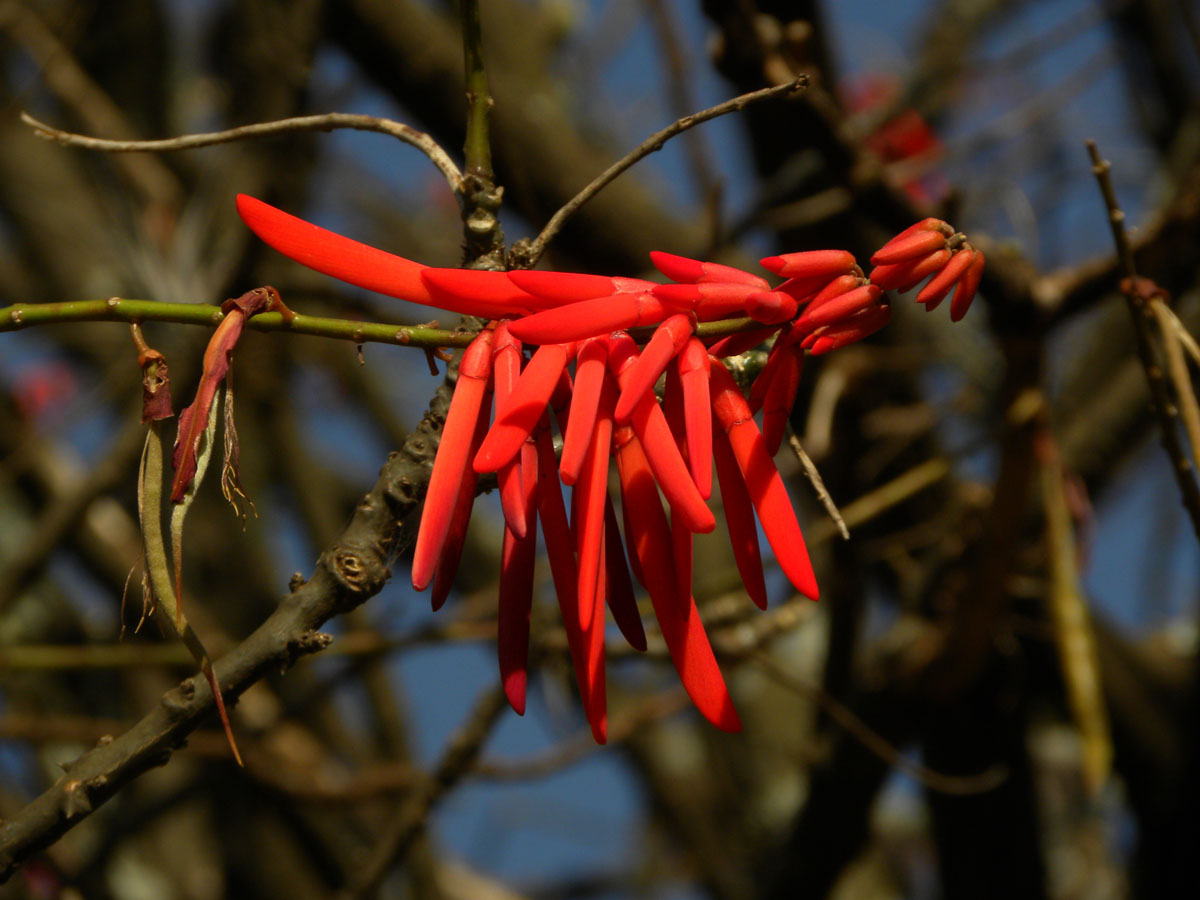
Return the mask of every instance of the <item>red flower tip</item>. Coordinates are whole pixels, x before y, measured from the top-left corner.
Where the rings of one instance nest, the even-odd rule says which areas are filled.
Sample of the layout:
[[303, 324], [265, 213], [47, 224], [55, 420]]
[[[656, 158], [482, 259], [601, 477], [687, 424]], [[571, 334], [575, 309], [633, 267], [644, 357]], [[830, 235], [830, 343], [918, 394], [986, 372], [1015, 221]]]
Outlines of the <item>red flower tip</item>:
[[789, 293], [780, 291], [754, 293], [746, 299], [746, 312], [752, 318], [765, 324], [779, 324], [785, 322], [794, 317], [798, 308], [798, 299]]
[[865, 284], [819, 303], [815, 300], [796, 321], [795, 328], [801, 332], [832, 324], [851, 316], [878, 303], [883, 295], [879, 287], [873, 284]]
[[417, 303], [430, 304], [432, 300], [421, 278], [422, 265], [355, 241], [299, 219], [247, 195], [239, 194], [236, 201], [237, 210], [244, 223], [262, 240], [277, 251], [307, 267], [340, 280], [380, 293]]
[[976, 293], [982, 278], [985, 261], [984, 254], [976, 249], [974, 258], [971, 265], [960, 281], [951, 302], [951, 322], [958, 322], [965, 316]]
[[967, 246], [953, 254], [949, 262], [925, 286], [917, 295], [916, 302], [926, 304], [927, 311], [937, 307], [965, 274], [974, 260], [974, 251]]
[[688, 464], [698, 491], [705, 500], [711, 495], [712, 481], [712, 446], [710, 420], [711, 414], [711, 401], [709, 365], [706, 349], [697, 338], [691, 337], [677, 358], [677, 367], [682, 393]]
[[602, 387], [607, 371], [607, 341], [601, 338], [594, 338], [584, 342], [579, 352], [576, 365], [576, 374], [569, 418], [563, 433], [563, 447], [559, 466], [560, 478], [568, 486], [576, 484], [588, 449], [600, 401]]
[[660, 375], [665, 371], [669, 363], [680, 351], [691, 336], [694, 326], [694, 315], [678, 313], [667, 317], [658, 327], [638, 358], [630, 368], [628, 377], [624, 383], [614, 411], [615, 420], [622, 424], [628, 421], [636, 405], [651, 392]]
[[946, 237], [939, 231], [920, 230], [910, 234], [894, 238], [872, 256], [870, 261], [874, 265], [894, 265], [920, 258], [945, 247]]
[[525, 270], [513, 270], [505, 273], [508, 279], [521, 290], [547, 301], [553, 301], [554, 306], [600, 297], [611, 296], [617, 289], [612, 278], [599, 275]]
[[[697, 488], [675, 443], [661, 408], [652, 396], [645, 396], [635, 407], [631, 417], [631, 424], [645, 451], [654, 475], [674, 513], [680, 516], [690, 530], [696, 533], [707, 533], [715, 529], [715, 519]], [[618, 381], [618, 385], [623, 391], [629, 381], [632, 366], [637, 362], [638, 350], [629, 334], [615, 333], [610, 339], [609, 366]]]
[[818, 596], [818, 587], [801, 531], [782, 479], [766, 447], [763, 436], [753, 418], [746, 400], [730, 374], [719, 360], [713, 359], [710, 363], [714, 413], [728, 439], [760, 523], [782, 570], [792, 585], [801, 593], [815, 600]]
[[[545, 344], [535, 352], [513, 387], [507, 399], [498, 407], [495, 420], [473, 461], [474, 470], [480, 474], [497, 471], [515, 457], [545, 411], [559, 381], [559, 377], [569, 359], [571, 347], [565, 344]], [[510, 326], [509, 333], [515, 333], [515, 327]]]
[[762, 289], [769, 286], [762, 277], [735, 267], [709, 262], [704, 262], [659, 251], [652, 251], [650, 255], [652, 262], [660, 272], [675, 281], [685, 283], [737, 283], [749, 285]]
[[870, 307], [837, 323], [815, 330], [806, 337], [801, 344], [803, 348], [808, 349], [811, 355], [822, 355], [856, 342], [876, 332], [890, 321], [891, 307], [887, 303]]
[[472, 438], [481, 415], [486, 415], [483, 404], [491, 369], [493, 331], [485, 330], [476, 337], [464, 352], [459, 369], [459, 376], [443, 428], [428, 487], [414, 551], [412, 578], [414, 589], [421, 591], [429, 586], [447, 540], [460, 489], [468, 468], [472, 447]]
[[818, 250], [786, 254], [764, 258], [760, 262], [765, 268], [777, 275], [788, 278], [831, 278], [851, 271], [856, 264], [854, 256], [846, 250]]
[[924, 257], [904, 263], [873, 268], [870, 280], [884, 290], [893, 290], [906, 291], [911, 289], [922, 280], [944, 267], [951, 257], [951, 251], [943, 248]]

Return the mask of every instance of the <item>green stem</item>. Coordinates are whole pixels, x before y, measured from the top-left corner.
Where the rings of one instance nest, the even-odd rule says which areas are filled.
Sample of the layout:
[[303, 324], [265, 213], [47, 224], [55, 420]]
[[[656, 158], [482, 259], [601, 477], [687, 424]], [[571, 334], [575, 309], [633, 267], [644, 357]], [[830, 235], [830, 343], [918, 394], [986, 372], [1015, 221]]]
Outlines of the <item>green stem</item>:
[[488, 117], [492, 103], [482, 53], [482, 40], [478, 0], [462, 0], [461, 14], [464, 51], [465, 79], [468, 111], [464, 155], [467, 172], [489, 182], [493, 180], [488, 123]]
[[[52, 303], [21, 303], [0, 309], [0, 332], [13, 331], [32, 326], [89, 321], [136, 322], [156, 321], [215, 327], [225, 318], [218, 305], [176, 304], [118, 298], [105, 300], [75, 301]], [[364, 343], [375, 342], [434, 349], [445, 347], [465, 347], [475, 335], [467, 333], [427, 327], [410, 327], [393, 324], [301, 315], [287, 323], [280, 313], [262, 313], [247, 321], [247, 328], [265, 332], [288, 332]]]
[[[219, 306], [198, 304], [176, 304], [118, 298], [99, 300], [16, 304], [0, 309], [0, 333], [36, 326], [94, 321], [109, 322], [166, 322], [215, 328], [224, 318]], [[476, 336], [474, 332], [310, 316], [297, 314], [289, 324], [279, 313], [262, 313], [248, 320], [245, 327], [252, 330], [300, 334], [363, 343], [383, 343], [431, 350], [450, 347], [463, 348]], [[712, 338], [764, 328], [762, 324], [747, 317], [698, 324], [696, 334], [702, 338]], [[635, 339], [642, 343], [649, 338], [654, 328], [647, 327], [629, 330]]]

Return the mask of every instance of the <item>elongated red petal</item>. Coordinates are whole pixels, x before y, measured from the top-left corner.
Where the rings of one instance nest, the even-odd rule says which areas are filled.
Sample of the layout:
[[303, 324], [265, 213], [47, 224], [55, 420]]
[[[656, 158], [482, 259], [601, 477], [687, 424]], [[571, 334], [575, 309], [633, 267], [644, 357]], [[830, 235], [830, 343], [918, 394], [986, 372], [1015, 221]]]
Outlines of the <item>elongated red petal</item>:
[[[585, 712], [595, 740], [599, 743], [606, 742], [606, 693], [602, 617], [597, 628], [595, 617], [586, 634], [580, 627], [576, 588], [578, 575], [563, 498], [555, 476], [556, 463], [546, 415], [536, 432], [538, 456], [538, 510], [556, 592]], [[597, 607], [602, 616], [602, 605]]]
[[798, 308], [798, 300], [791, 294], [779, 291], [757, 293], [747, 298], [746, 311], [748, 315], [758, 321], [768, 324], [776, 324], [785, 322], [795, 316]]
[[612, 296], [618, 289], [613, 278], [589, 274], [523, 270], [512, 270], [505, 273], [510, 281], [521, 290], [544, 300], [551, 301], [556, 306], [594, 298]]
[[662, 304], [649, 294], [619, 294], [571, 303], [564, 306], [539, 312], [514, 322], [511, 328], [513, 334], [523, 341], [538, 344], [559, 343], [603, 335], [612, 331], [642, 324], [652, 324], [664, 317]]
[[871, 265], [892, 265], [920, 258], [945, 247], [946, 237], [939, 231], [920, 230], [904, 236], [895, 238], [874, 254], [871, 258]]
[[[437, 611], [443, 606], [451, 590], [459, 566], [475, 498], [478, 478], [475, 472], [468, 466], [463, 473], [444, 545], [438, 559], [432, 585], [430, 598], [432, 611]], [[485, 436], [492, 402], [491, 391], [485, 393], [471, 441], [470, 454], [476, 450]]]
[[460, 486], [469, 465], [472, 437], [480, 416], [485, 392], [490, 374], [492, 331], [486, 330], [474, 339], [464, 353], [459, 369], [459, 376], [446, 418], [433, 467], [414, 551], [412, 582], [415, 589], [421, 591], [429, 586], [448, 533]]
[[[562, 344], [547, 344], [540, 347], [533, 355], [503, 405], [498, 406], [495, 420], [473, 461], [475, 471], [481, 474], [496, 471], [515, 457], [525, 440], [532, 432], [545, 411], [570, 355], [570, 347]], [[514, 333], [516, 322], [509, 330]]]
[[688, 462], [693, 479], [702, 498], [708, 500], [712, 489], [712, 447], [711, 443], [709, 369], [706, 351], [702, 343], [693, 336], [677, 359], [677, 367], [682, 391]]
[[713, 453], [728, 533], [738, 572], [749, 596], [760, 609], [767, 609], [767, 596], [753, 506], [727, 436], [714, 412], [709, 414], [713, 436]]
[[606, 582], [606, 599], [618, 628], [631, 646], [643, 653], [647, 648], [646, 637], [637, 606], [621, 537], [611, 499], [606, 496], [604, 549]]
[[744, 314], [747, 298], [763, 291], [764, 287], [758, 285], [742, 283], [701, 283], [697, 284], [669, 284], [657, 285], [653, 290], [654, 295], [666, 306], [674, 311], [693, 311], [701, 321], [714, 321], [733, 315]]
[[874, 306], [838, 323], [812, 333], [801, 344], [809, 350], [810, 355], [821, 355], [856, 342], [876, 332], [890, 321], [891, 309], [889, 304]]
[[778, 452], [799, 386], [803, 356], [803, 349], [793, 344], [781, 350], [780, 364], [767, 389], [763, 405], [763, 436], [768, 454], [773, 456]]
[[695, 320], [691, 315], [679, 313], [668, 317], [660, 324], [638, 358], [629, 368], [629, 374], [623, 383], [614, 414], [617, 423], [622, 424], [628, 421], [636, 405], [651, 392], [658, 378], [692, 335]]
[[974, 259], [970, 267], [959, 282], [951, 302], [951, 321], [956, 322], [961, 320], [968, 310], [977, 291], [982, 278], [985, 262], [984, 254], [976, 249]]
[[614, 433], [614, 452], [617, 462], [626, 517], [628, 544], [647, 580], [647, 588], [670, 655], [684, 687], [702, 715], [719, 728], [728, 731], [740, 731], [741, 724], [714, 656], [693, 599], [679, 596], [669, 529], [643, 448], [630, 426], [621, 426]]
[[603, 563], [602, 550], [604, 531], [604, 509], [607, 496], [608, 467], [612, 441], [612, 412], [616, 397], [616, 387], [611, 379], [606, 379], [603, 384], [589, 448], [573, 496], [579, 500], [579, 514], [576, 524], [576, 544], [578, 551], [578, 603], [581, 628], [593, 619], [599, 574]]
[[954, 253], [950, 260], [940, 272], [929, 281], [916, 297], [917, 302], [926, 304], [928, 309], [934, 308], [943, 300], [966, 273], [973, 261], [975, 251], [971, 249], [963, 249]]
[[248, 195], [239, 194], [236, 201], [238, 212], [244, 223], [261, 239], [275, 250], [309, 268], [338, 279], [376, 292], [421, 304], [431, 304], [432, 300], [421, 278], [422, 265], [344, 237], [290, 215]]
[[[635, 408], [630, 421], [644, 448], [657, 481], [673, 510], [679, 514], [691, 530], [697, 533], [706, 533], [715, 529], [715, 520], [700, 494], [674, 442], [662, 412], [653, 396], [642, 398]], [[609, 347], [609, 367], [617, 378], [619, 387], [623, 389], [628, 379], [629, 368], [637, 358], [637, 347], [627, 334], [619, 333], [612, 336]]]
[[518, 538], [507, 527], [504, 533], [498, 594], [498, 629], [497, 638], [498, 660], [503, 688], [511, 706], [520, 715], [525, 714], [530, 618], [536, 551], [536, 508], [530, 508], [526, 518], [529, 530], [524, 538]]
[[559, 469], [561, 481], [568, 486], [575, 484], [589, 446], [607, 368], [607, 343], [602, 339], [596, 338], [584, 342], [577, 356], [575, 381], [570, 414], [567, 426], [563, 431], [564, 440]]
[[894, 242], [905, 238], [912, 234], [922, 231], [939, 231], [948, 237], [953, 233], [953, 229], [943, 220], [932, 217], [928, 217], [908, 227], [893, 237], [884, 247], [890, 246]]
[[767, 281], [760, 276], [737, 268], [716, 263], [700, 261], [659, 251], [651, 251], [650, 255], [652, 262], [657, 269], [672, 280], [685, 283], [712, 283], [717, 282], [746, 284], [756, 286], [760, 289], [767, 287]]
[[784, 574], [799, 592], [815, 600], [820, 595], [802, 533], [781, 477], [767, 449], [762, 435], [752, 417], [747, 403], [730, 374], [718, 360], [711, 360], [711, 373], [714, 410], [727, 435], [759, 520]]
[[881, 289], [873, 284], [864, 284], [818, 305], [814, 301], [797, 320], [795, 327], [798, 331], [803, 332], [840, 321], [878, 303], [882, 295]]
[[[496, 326], [493, 350], [493, 378], [495, 402], [498, 410], [506, 403], [519, 377], [522, 361], [521, 344], [508, 332], [508, 321], [502, 321]], [[526, 533], [525, 504], [522, 494], [519, 454], [498, 469], [497, 475], [502, 509], [507, 526], [517, 538], [524, 538]]]
[[544, 302], [520, 290], [507, 279], [505, 272], [451, 268], [424, 268], [420, 274], [432, 305], [462, 314], [493, 318], [521, 315], [546, 306]]
[[892, 290], [907, 291], [928, 276], [942, 269], [951, 258], [951, 251], [944, 248], [909, 262], [888, 266], [878, 266], [872, 270], [871, 281], [884, 290]]
[[[680, 517], [672, 511], [670, 519], [672, 550], [676, 576], [676, 589], [678, 598], [692, 595], [693, 535], [685, 526]], [[683, 403], [682, 385], [676, 368], [670, 368], [666, 375], [663, 405], [664, 414], [677, 447], [687, 460], [686, 430]]]
[[768, 270], [782, 277], [789, 278], [802, 278], [831, 277], [850, 272], [856, 264], [853, 254], [842, 250], [819, 250], [786, 254], [764, 258], [760, 262]]

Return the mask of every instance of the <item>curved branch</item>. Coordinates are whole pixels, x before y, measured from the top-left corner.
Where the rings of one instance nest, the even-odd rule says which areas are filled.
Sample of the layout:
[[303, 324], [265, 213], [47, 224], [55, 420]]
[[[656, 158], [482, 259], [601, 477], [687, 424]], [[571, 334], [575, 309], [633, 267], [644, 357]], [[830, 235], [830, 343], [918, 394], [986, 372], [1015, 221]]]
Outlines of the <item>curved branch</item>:
[[744, 94], [717, 105], [682, 118], [652, 135], [624, 157], [606, 169], [556, 212], [536, 238], [519, 240], [510, 251], [510, 261], [515, 268], [528, 268], [536, 264], [548, 244], [558, 233], [569, 218], [604, 188], [640, 160], [661, 148], [667, 140], [699, 124], [722, 115], [742, 110], [752, 104], [777, 97], [789, 95], [808, 87], [808, 77], [802, 74], [793, 81]]
[[447, 152], [428, 134], [396, 121], [362, 114], [334, 113], [296, 117], [268, 122], [257, 123], [217, 132], [195, 134], [157, 140], [110, 140], [67, 132], [40, 121], [23, 111], [20, 119], [32, 128], [38, 136], [64, 145], [105, 152], [121, 153], [138, 152], [173, 152], [289, 133], [351, 129], [387, 134], [423, 152], [439, 170], [456, 196], [461, 196], [463, 185], [462, 174]]

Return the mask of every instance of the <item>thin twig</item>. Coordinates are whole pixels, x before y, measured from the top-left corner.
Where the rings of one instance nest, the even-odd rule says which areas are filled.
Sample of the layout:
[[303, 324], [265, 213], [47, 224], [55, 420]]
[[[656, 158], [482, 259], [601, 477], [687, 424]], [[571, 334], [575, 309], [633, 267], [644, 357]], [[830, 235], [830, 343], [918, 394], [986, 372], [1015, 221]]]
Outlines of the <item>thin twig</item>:
[[292, 133], [349, 129], [386, 134], [412, 146], [424, 153], [439, 170], [456, 196], [462, 192], [462, 174], [447, 152], [430, 135], [393, 120], [361, 114], [333, 113], [296, 117], [247, 125], [218, 132], [194, 134], [159, 140], [109, 140], [64, 131], [42, 122], [23, 111], [20, 118], [39, 136], [65, 145], [98, 151], [118, 153], [139, 152], [169, 152]]
[[740, 111], [752, 104], [797, 92], [808, 87], [808, 76], [801, 75], [793, 81], [748, 93], [680, 119], [649, 137], [641, 144], [598, 176], [554, 214], [538, 236], [532, 240], [524, 239], [516, 243], [510, 252], [510, 262], [514, 268], [531, 268], [540, 257], [548, 244], [558, 233], [569, 218], [605, 187], [640, 160], [661, 148], [667, 140], [701, 123], [728, 113]]
[[1189, 515], [1196, 536], [1200, 540], [1200, 489], [1193, 474], [1193, 468], [1181, 444], [1177, 429], [1178, 410], [1171, 397], [1154, 351], [1148, 320], [1150, 313], [1148, 304], [1155, 294], [1137, 276], [1131, 246], [1124, 226], [1125, 216], [1117, 201], [1110, 177], [1111, 164], [1102, 158], [1095, 141], [1089, 140], [1086, 145], [1093, 164], [1093, 170], [1105, 203], [1117, 253], [1126, 276], [1121, 285], [1133, 322], [1138, 352], [1151, 394], [1153, 408], [1159, 421], [1161, 442], [1171, 463], [1183, 504]]
[[849, 540], [850, 534], [846, 523], [828, 491], [815, 464], [805, 451], [798, 437], [794, 434], [789, 433], [788, 438], [789, 445], [800, 462], [819, 500], [823, 506], [844, 540]]
[[338, 896], [345, 900], [369, 895], [406, 852], [416, 837], [423, 832], [430, 811], [443, 796], [471, 771], [500, 714], [508, 705], [501, 688], [490, 688], [480, 697], [471, 714], [451, 740], [432, 774], [407, 799], [376, 844], [352, 885]]
[[923, 786], [936, 792], [953, 795], [968, 795], [991, 791], [1007, 777], [1006, 767], [994, 765], [975, 775], [960, 776], [941, 773], [908, 759], [899, 749], [867, 724], [855, 712], [819, 687], [795, 677], [767, 653], [758, 651], [749, 658], [775, 681], [792, 692], [815, 702], [849, 735], [885, 763], [907, 774]]

